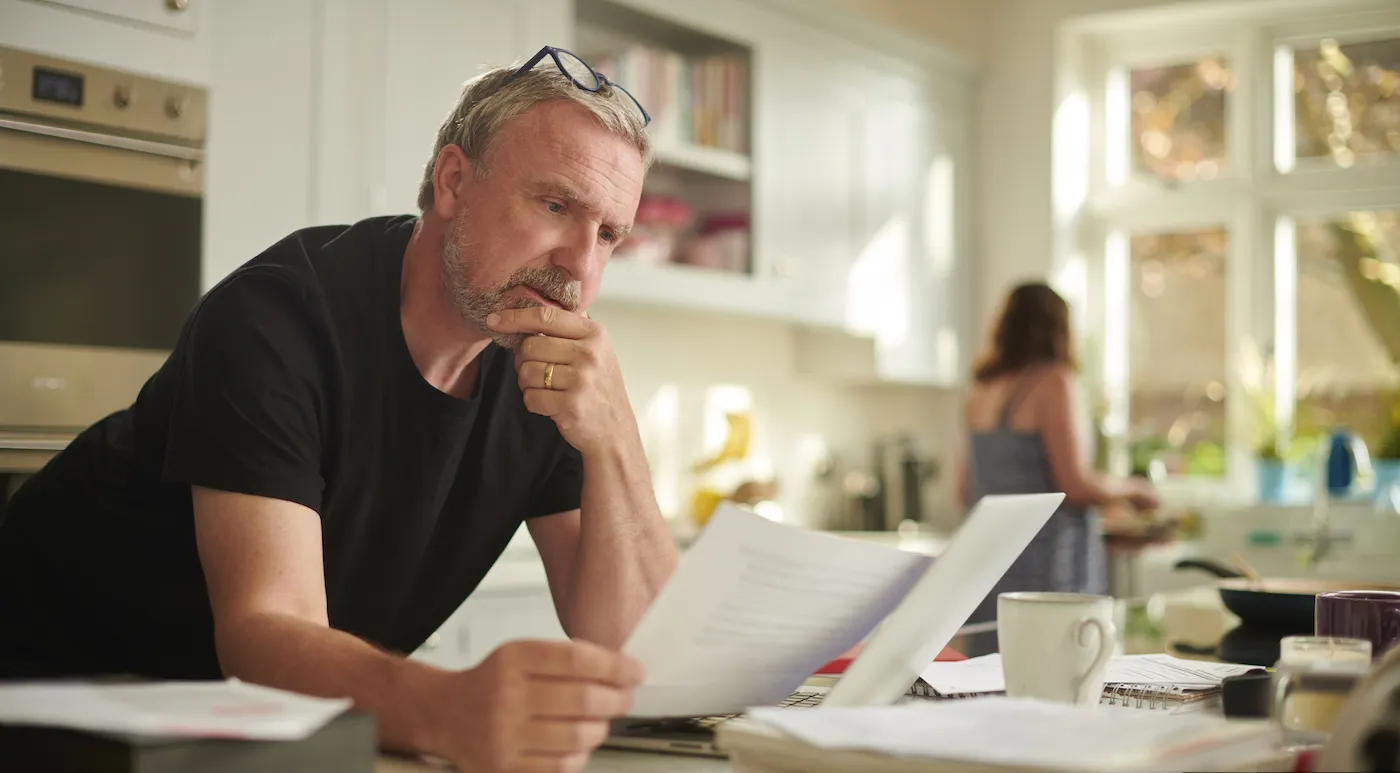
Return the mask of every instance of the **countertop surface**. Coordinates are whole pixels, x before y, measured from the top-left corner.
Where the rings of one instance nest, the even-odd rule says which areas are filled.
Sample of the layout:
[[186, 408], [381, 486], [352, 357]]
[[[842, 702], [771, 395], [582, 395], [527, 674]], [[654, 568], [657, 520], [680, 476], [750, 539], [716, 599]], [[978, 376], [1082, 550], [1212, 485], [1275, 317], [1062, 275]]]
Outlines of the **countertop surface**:
[[[715, 773], [732, 770], [729, 761], [720, 759], [610, 750], [596, 751], [585, 769], [586, 773], [657, 773], [662, 770], [668, 773]], [[456, 771], [454, 767], [434, 761], [419, 761], [403, 757], [381, 756], [374, 769], [374, 773], [442, 773], [446, 771]]]
[[[1158, 594], [1135, 600], [1118, 600], [1116, 610], [1119, 652], [1125, 654], [1167, 652], [1178, 657], [1189, 659], [1220, 660], [1215, 649], [1225, 635], [1238, 625], [1239, 620], [1222, 606], [1215, 585], [1203, 585], [1193, 589]], [[640, 773], [644, 771], [673, 771], [677, 773], [716, 773], [733, 770], [727, 760], [643, 752], [602, 749], [595, 753], [586, 768], [587, 773]], [[427, 773], [454, 769], [440, 762], [384, 755], [379, 760], [374, 773]], [[950, 644], [957, 650], [980, 655], [979, 647], [985, 647], [989, 637], [983, 635], [978, 639], [956, 639]], [[1260, 770], [1287, 769], [1269, 767]]]

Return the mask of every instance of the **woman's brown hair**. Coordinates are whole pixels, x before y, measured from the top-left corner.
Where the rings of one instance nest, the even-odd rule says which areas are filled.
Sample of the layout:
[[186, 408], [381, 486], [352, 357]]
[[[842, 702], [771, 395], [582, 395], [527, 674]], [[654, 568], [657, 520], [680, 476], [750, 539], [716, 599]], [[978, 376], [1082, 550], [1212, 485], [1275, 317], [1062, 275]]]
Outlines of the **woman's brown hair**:
[[1017, 372], [1031, 365], [1050, 363], [1061, 363], [1077, 369], [1077, 363], [1070, 334], [1069, 307], [1065, 300], [1045, 283], [1026, 283], [1018, 286], [1008, 296], [994, 330], [989, 349], [976, 364], [972, 375], [979, 381], [986, 381], [1005, 374]]

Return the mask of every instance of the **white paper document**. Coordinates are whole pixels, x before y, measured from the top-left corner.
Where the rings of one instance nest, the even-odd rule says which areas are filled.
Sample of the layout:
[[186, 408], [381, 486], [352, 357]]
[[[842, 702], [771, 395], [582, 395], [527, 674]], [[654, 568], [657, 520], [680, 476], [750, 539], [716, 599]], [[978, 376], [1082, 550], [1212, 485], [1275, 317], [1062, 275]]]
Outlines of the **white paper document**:
[[1106, 683], [1114, 683], [1142, 685], [1176, 685], [1186, 689], [1206, 689], [1219, 687], [1225, 677], [1241, 674], [1254, 670], [1255, 666], [1181, 659], [1164, 654], [1118, 656], [1110, 659], [1106, 673]]
[[1249, 759], [1265, 756], [1276, 740], [1276, 730], [1267, 722], [1230, 721], [1205, 715], [1175, 716], [1021, 699], [990, 697], [972, 700], [920, 703], [881, 707], [791, 709], [755, 708], [748, 713], [750, 719], [780, 730], [808, 744], [825, 749], [849, 749], [953, 761], [1048, 769], [1085, 770], [1118, 770], [1183, 769], [1172, 765], [1188, 764], [1185, 769], [1208, 769], [1195, 766], [1206, 759], [1228, 759], [1232, 749]]
[[[1256, 667], [1245, 665], [1186, 660], [1163, 654], [1113, 656], [1106, 665], [1105, 684], [1148, 685], [1176, 685], [1187, 691], [1217, 688], [1225, 677], [1245, 673]], [[940, 694], [1000, 692], [1005, 689], [1000, 655], [995, 653], [962, 661], [936, 662], [927, 665], [919, 677]]]
[[920, 675], [921, 679], [941, 695], [970, 694], [998, 692], [1004, 690], [1004, 679], [1000, 654], [993, 653], [960, 661], [936, 661], [926, 666]]
[[298, 740], [308, 737], [351, 706], [350, 699], [324, 699], [230, 680], [221, 682], [211, 681], [95, 684], [67, 682], [29, 682], [0, 685], [0, 724], [57, 727], [81, 730], [151, 736], [221, 738], [260, 740]]
[[742, 712], [745, 707], [780, 702], [821, 666], [861, 641], [902, 599], [933, 559], [929, 556], [777, 524], [733, 505], [721, 505], [694, 544], [686, 551], [673, 576], [654, 601], [623, 649], [643, 664], [646, 676], [634, 695], [633, 717], [693, 716]]

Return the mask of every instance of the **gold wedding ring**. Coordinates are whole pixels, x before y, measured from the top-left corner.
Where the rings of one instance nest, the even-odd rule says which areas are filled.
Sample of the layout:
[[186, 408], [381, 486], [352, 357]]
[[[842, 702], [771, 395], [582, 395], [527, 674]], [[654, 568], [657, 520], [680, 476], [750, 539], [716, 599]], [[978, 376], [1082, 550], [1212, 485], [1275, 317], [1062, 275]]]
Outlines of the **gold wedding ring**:
[[552, 389], [552, 381], [555, 364], [551, 362], [546, 364], [544, 375], [544, 388], [548, 389]]

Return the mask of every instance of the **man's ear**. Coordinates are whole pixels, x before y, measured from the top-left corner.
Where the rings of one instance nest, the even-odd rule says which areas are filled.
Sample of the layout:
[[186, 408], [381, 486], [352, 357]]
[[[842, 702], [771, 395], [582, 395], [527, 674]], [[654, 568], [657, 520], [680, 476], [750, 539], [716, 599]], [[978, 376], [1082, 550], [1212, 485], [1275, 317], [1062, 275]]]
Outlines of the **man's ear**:
[[440, 217], [446, 220], [451, 220], [461, 208], [461, 201], [466, 182], [473, 174], [473, 163], [458, 145], [450, 143], [442, 148], [435, 161], [433, 175], [434, 197], [434, 211]]

